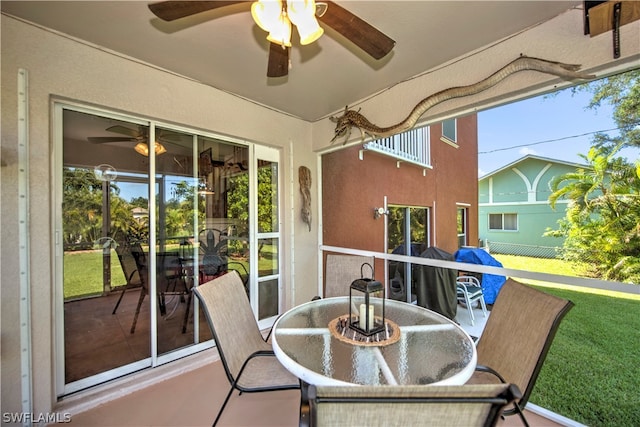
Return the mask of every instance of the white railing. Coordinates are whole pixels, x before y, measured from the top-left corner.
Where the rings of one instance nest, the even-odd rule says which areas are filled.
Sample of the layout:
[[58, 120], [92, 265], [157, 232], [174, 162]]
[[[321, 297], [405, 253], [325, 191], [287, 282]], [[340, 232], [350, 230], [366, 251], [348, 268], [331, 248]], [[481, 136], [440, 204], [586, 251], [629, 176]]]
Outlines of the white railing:
[[[418, 257], [414, 256], [400, 255], [371, 251], [325, 245], [320, 245], [320, 260], [324, 251], [352, 255], [371, 256], [377, 259], [383, 259], [387, 261], [395, 261], [428, 266], [467, 271], [477, 273], [484, 273], [511, 277], [517, 279], [526, 279], [572, 286], [579, 288], [590, 288], [604, 291], [617, 292], [634, 295], [640, 295], [640, 285], [582, 277], [561, 275], [550, 273], [546, 273], [484, 265]], [[387, 263], [385, 263], [384, 283], [388, 290], [388, 280]], [[318, 286], [321, 291], [323, 278], [321, 275]]]
[[424, 127], [413, 129], [393, 136], [374, 140], [364, 144], [364, 149], [376, 152], [390, 156], [402, 161], [412, 163], [424, 167], [431, 167], [429, 136], [429, 127]]

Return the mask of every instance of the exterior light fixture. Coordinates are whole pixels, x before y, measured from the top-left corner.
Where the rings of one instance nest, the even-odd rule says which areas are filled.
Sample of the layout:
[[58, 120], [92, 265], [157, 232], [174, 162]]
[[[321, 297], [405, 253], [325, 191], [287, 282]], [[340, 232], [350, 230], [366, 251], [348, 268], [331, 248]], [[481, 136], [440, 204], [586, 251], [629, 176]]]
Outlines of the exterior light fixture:
[[374, 219], [378, 219], [380, 216], [389, 214], [389, 211], [382, 207], [377, 207], [379, 208], [374, 208]]

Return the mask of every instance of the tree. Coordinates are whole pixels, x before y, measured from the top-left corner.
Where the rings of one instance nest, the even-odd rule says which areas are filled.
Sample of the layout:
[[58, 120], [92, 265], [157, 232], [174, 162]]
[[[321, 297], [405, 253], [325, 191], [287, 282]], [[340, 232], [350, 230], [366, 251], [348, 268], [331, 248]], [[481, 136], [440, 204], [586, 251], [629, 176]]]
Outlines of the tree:
[[576, 261], [588, 261], [592, 274], [605, 279], [640, 283], [640, 159], [630, 161], [618, 155], [623, 147], [640, 147], [640, 69], [574, 87], [574, 91], [590, 91], [593, 96], [587, 108], [598, 108], [605, 102], [614, 106], [613, 118], [619, 129], [619, 135], [613, 136], [601, 133], [595, 135], [588, 154], [582, 156], [589, 166], [555, 178], [551, 183], [552, 193], [549, 200], [553, 208], [561, 198], [569, 200], [566, 216], [559, 224], [559, 229], [547, 232], [550, 236], [565, 237], [563, 252], [566, 259]]
[[569, 200], [566, 217], [559, 222], [560, 228], [545, 234], [565, 237], [563, 257], [571, 261], [587, 261], [593, 275], [604, 279], [640, 283], [640, 162], [633, 164], [621, 157], [615, 157], [621, 146], [616, 147], [596, 146], [591, 148], [588, 155], [583, 157], [589, 166], [554, 178], [551, 183], [552, 193], [548, 199], [554, 209], [559, 199], [565, 198]]
[[102, 181], [98, 180], [91, 171], [86, 169], [65, 167], [63, 171], [63, 210], [65, 214], [65, 220], [63, 236], [65, 248], [79, 248], [91, 247], [94, 241], [101, 236], [102, 212]]
[[595, 146], [607, 146], [612, 148], [619, 145], [640, 147], [640, 68], [628, 72], [619, 74], [606, 78], [582, 84], [573, 88], [573, 92], [585, 91], [592, 93], [592, 98], [587, 108], [596, 109], [604, 103], [608, 103], [614, 107], [613, 118], [621, 134], [615, 138], [604, 134], [597, 134], [594, 142]]
[[[63, 172], [64, 176], [63, 187], [64, 235], [65, 249], [89, 249], [102, 237], [103, 229], [103, 208], [105, 184], [94, 175], [91, 169], [65, 167]], [[137, 221], [133, 216], [132, 211], [133, 205], [126, 202], [120, 195], [120, 190], [116, 182], [108, 182], [110, 213], [110, 236], [114, 238], [124, 236], [134, 239], [146, 241], [148, 237], [148, 220]], [[141, 198], [136, 204], [147, 207], [146, 199]]]

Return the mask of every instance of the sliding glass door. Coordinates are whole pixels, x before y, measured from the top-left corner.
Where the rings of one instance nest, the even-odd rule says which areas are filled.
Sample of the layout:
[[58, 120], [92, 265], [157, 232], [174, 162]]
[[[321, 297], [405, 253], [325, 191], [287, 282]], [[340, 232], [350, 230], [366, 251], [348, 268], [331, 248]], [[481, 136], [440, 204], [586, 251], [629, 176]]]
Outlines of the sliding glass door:
[[264, 160], [252, 156], [252, 146], [153, 122], [73, 105], [55, 105], [56, 164], [59, 174], [55, 220], [60, 260], [57, 264], [57, 389], [60, 396], [139, 370], [159, 365], [213, 346], [210, 331], [202, 312], [192, 296], [191, 288], [233, 270], [239, 271], [258, 319], [273, 319], [278, 313], [280, 292], [278, 162], [278, 150], [267, 150]]
[[[422, 207], [390, 206], [388, 209], [389, 213], [387, 216], [388, 238], [387, 246], [390, 253], [402, 255], [420, 256], [425, 249], [430, 246], [430, 208]], [[412, 264], [394, 261], [389, 261], [388, 265], [390, 289], [389, 296], [393, 299], [408, 302], [415, 302], [415, 291], [412, 286], [413, 280], [412, 275], [413, 271]]]

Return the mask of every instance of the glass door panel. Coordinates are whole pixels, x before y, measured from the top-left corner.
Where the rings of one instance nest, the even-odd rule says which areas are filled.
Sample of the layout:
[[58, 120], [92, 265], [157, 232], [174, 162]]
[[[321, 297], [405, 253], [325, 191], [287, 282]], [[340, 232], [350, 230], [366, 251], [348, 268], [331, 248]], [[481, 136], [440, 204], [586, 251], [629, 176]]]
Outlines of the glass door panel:
[[462, 247], [468, 245], [467, 234], [467, 218], [468, 208], [458, 207], [457, 210], [457, 229], [458, 243], [458, 247]]
[[207, 281], [230, 270], [236, 270], [242, 279], [248, 294], [250, 290], [249, 284], [250, 280], [249, 211], [250, 178], [249, 169], [249, 148], [242, 146], [209, 138], [198, 139], [198, 172], [199, 226], [198, 239], [201, 264], [201, 278], [203, 282]]
[[258, 320], [264, 320], [274, 318], [279, 314], [280, 290], [280, 246], [279, 189], [279, 177], [278, 162], [279, 152], [261, 147], [257, 152], [257, 240], [258, 244], [257, 253], [258, 276], [257, 281], [258, 291], [257, 308]]
[[148, 286], [141, 276], [133, 254], [134, 248], [145, 250], [149, 232], [147, 207], [148, 187], [148, 163], [134, 151], [136, 144], [145, 139], [149, 128], [141, 124], [60, 108], [62, 120], [62, 192], [61, 223], [63, 246], [63, 263], [62, 270], [64, 334], [64, 383], [82, 387], [96, 381], [91, 378], [110, 370], [139, 369], [139, 362], [146, 360], [151, 356], [149, 325]]
[[155, 131], [156, 147], [155, 172], [155, 204], [157, 216], [156, 227], [155, 257], [156, 295], [157, 303], [154, 308], [156, 312], [158, 354], [170, 352], [197, 342], [196, 331], [200, 331], [199, 319], [193, 322], [195, 312], [191, 290], [198, 280], [198, 270], [197, 249], [194, 245], [197, 234], [198, 219], [197, 198], [198, 183], [194, 166], [194, 139], [192, 135], [158, 127]]
[[278, 283], [279, 265], [279, 239], [275, 238], [258, 239], [258, 257], [259, 261], [258, 280], [259, 303], [258, 318], [260, 320], [275, 316], [278, 314], [279, 289]]
[[[388, 232], [388, 248], [392, 254], [403, 255], [420, 256], [425, 249], [429, 247], [429, 208], [413, 207], [390, 206], [387, 220]], [[413, 290], [413, 286], [408, 286], [414, 282], [412, 264], [394, 261], [390, 261], [388, 266], [390, 290], [389, 297], [393, 299], [409, 302], [415, 301], [413, 292], [407, 293], [408, 288]]]

